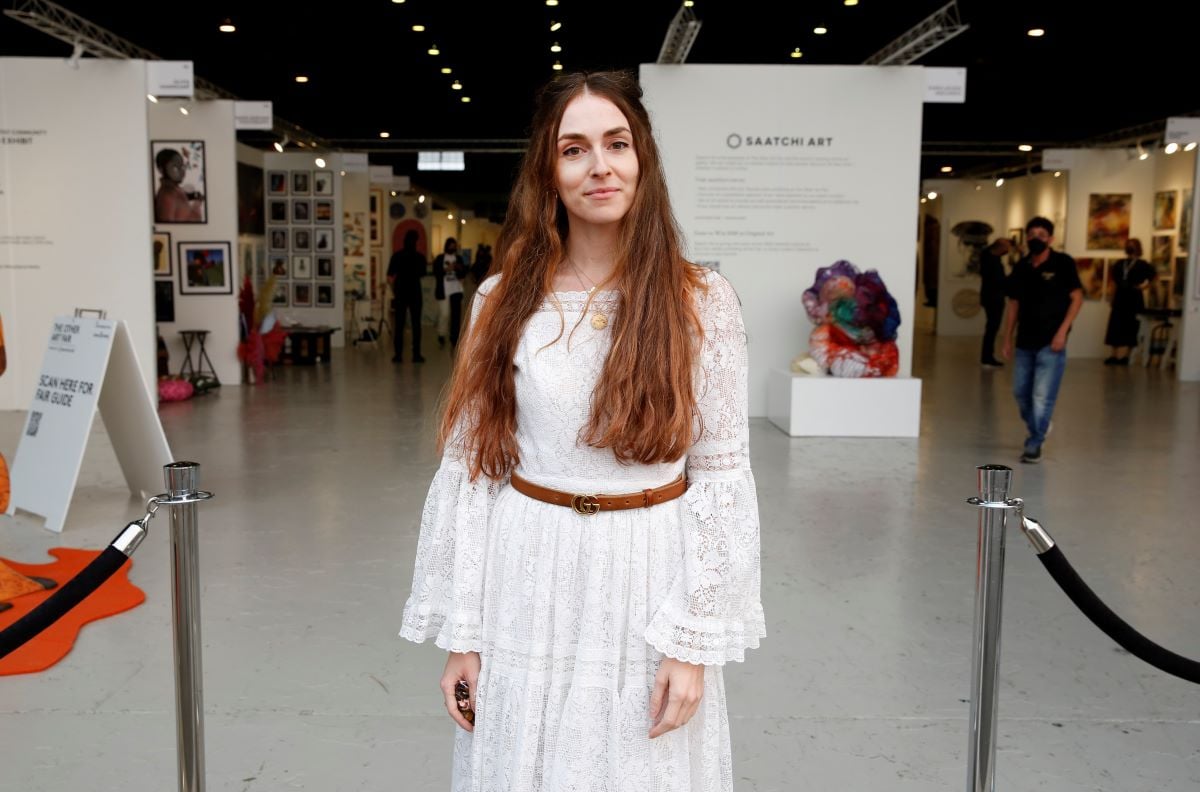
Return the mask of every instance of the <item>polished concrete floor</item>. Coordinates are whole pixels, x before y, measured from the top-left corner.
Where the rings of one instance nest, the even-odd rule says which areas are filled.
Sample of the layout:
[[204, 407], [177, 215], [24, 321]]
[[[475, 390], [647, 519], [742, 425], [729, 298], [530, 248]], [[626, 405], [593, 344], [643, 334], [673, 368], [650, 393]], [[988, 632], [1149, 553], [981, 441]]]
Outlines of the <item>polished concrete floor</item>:
[[[976, 464], [998, 462], [1016, 466], [1015, 487], [1096, 591], [1133, 624], [1178, 653], [1200, 658], [1200, 518], [1200, 385], [1179, 385], [1167, 372], [1104, 368], [1099, 361], [1071, 361], [1042, 466], [1017, 466], [1023, 435], [1009, 391], [1009, 372], [979, 370], [974, 340], [919, 337], [915, 368], [926, 384], [920, 440], [790, 439], [762, 420], [752, 423], [752, 452], [762, 515], [763, 595], [769, 635], [745, 663], [726, 666], [737, 791], [922, 792], [965, 789], [968, 687], [977, 516], [963, 500], [974, 494]], [[448, 790], [452, 729], [436, 685], [445, 655], [430, 644], [416, 646], [395, 637], [411, 574], [421, 504], [435, 464], [429, 421], [448, 369], [448, 356], [430, 345], [425, 366], [391, 365], [389, 349], [339, 351], [331, 365], [285, 370], [263, 387], [232, 388], [160, 411], [176, 456], [203, 463], [203, 483], [218, 499], [200, 508], [208, 790]], [[1200, 688], [1159, 673], [1117, 648], [1076, 611], [1016, 533], [1010, 535], [1004, 627], [997, 790], [1180, 792], [1200, 787]], [[1, 788], [16, 790], [164, 790], [176, 787], [167, 520], [157, 520], [131, 572], [149, 598], [139, 609], [88, 627], [67, 659], [42, 674], [0, 678]], [[141, 508], [127, 493], [101, 426], [96, 428], [64, 535], [51, 535], [31, 516], [0, 517], [0, 555], [36, 562], [54, 545], [101, 547]], [[0, 413], [0, 448], [11, 460], [22, 421], [20, 413]]]

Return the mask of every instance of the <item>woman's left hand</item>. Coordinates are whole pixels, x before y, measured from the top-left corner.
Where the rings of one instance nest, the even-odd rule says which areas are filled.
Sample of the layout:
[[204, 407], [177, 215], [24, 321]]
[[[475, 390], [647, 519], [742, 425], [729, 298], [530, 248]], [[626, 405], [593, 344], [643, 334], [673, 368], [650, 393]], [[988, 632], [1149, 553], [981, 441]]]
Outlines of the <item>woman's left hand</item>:
[[698, 710], [704, 691], [704, 666], [664, 657], [656, 675], [650, 705], [650, 713], [654, 721], [648, 736], [652, 739], [680, 727], [688, 722]]

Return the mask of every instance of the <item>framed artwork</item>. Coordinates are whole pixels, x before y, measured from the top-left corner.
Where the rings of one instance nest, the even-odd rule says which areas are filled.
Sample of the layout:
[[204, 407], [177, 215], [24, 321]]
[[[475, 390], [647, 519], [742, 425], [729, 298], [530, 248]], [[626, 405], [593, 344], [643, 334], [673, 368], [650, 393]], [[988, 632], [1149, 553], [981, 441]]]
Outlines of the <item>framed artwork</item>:
[[312, 230], [305, 228], [292, 228], [292, 251], [310, 251], [312, 248]]
[[344, 231], [343, 242], [345, 250], [345, 255], [353, 257], [364, 257], [364, 245], [366, 233], [366, 213], [359, 211], [355, 212], [344, 212]]
[[369, 240], [371, 245], [377, 245], [381, 244], [381, 238], [383, 221], [382, 216], [384, 200], [382, 190], [374, 189], [369, 192]]
[[1100, 258], [1083, 257], [1075, 259], [1079, 278], [1083, 288], [1084, 300], [1101, 301], [1105, 298], [1105, 277], [1106, 259]]
[[268, 195], [275, 196], [284, 196], [288, 194], [288, 176], [286, 171], [269, 171], [267, 176], [268, 188]]
[[1188, 188], [1183, 191], [1183, 195], [1178, 240], [1178, 244], [1181, 250], [1186, 252], [1189, 248], [1193, 206], [1193, 192], [1192, 188]]
[[1122, 249], [1129, 238], [1132, 194], [1090, 194], [1087, 227], [1087, 250], [1095, 250]]
[[309, 171], [291, 171], [291, 193], [294, 195], [309, 195], [311, 192], [311, 175]]
[[334, 228], [316, 228], [314, 231], [314, 249], [319, 252], [333, 253], [334, 249]]
[[180, 264], [180, 293], [184, 295], [221, 294], [233, 294], [233, 286], [230, 242], [180, 242], [178, 260]]
[[333, 171], [319, 170], [313, 173], [313, 195], [330, 196], [334, 195]]
[[380, 285], [382, 249], [372, 249], [369, 260], [370, 266], [371, 299], [377, 299]]
[[292, 283], [292, 306], [312, 306], [312, 284], [306, 283]]
[[1007, 261], [1010, 266], [1018, 262], [1023, 256], [1022, 248], [1024, 244], [1024, 228], [1010, 228], [1007, 235], [1011, 245]]
[[272, 306], [289, 306], [290, 284], [285, 281], [276, 281], [272, 297]]
[[270, 223], [288, 223], [288, 205], [286, 200], [271, 199], [268, 203], [268, 218]]
[[1151, 249], [1151, 261], [1160, 277], [1169, 277], [1174, 253], [1174, 235], [1153, 235]]
[[154, 223], [201, 224], [207, 223], [207, 210], [205, 176], [205, 145], [203, 141], [151, 141], [154, 218]]
[[268, 230], [269, 242], [269, 249], [273, 252], [285, 252], [289, 249], [288, 242], [288, 228], [272, 228]]
[[334, 205], [332, 200], [316, 200], [314, 203], [314, 221], [318, 224], [333, 224], [334, 220]]
[[289, 278], [289, 257], [286, 255], [272, 254], [270, 257], [270, 275], [279, 278]]
[[169, 277], [173, 275], [171, 257], [171, 238], [169, 232], [154, 231], [152, 237], [153, 272], [156, 277], [164, 276]]
[[155, 284], [155, 302], [156, 322], [164, 323], [175, 321], [174, 299], [174, 283], [169, 280], [157, 280]]
[[291, 277], [298, 280], [302, 279], [306, 280], [312, 278], [312, 258], [307, 255], [294, 255], [292, 259]]
[[1154, 230], [1173, 230], [1177, 227], [1178, 219], [1177, 192], [1173, 190], [1156, 192], [1154, 208]]
[[292, 223], [297, 224], [308, 224], [312, 222], [312, 202], [306, 199], [294, 199], [292, 202]]
[[1188, 259], [1185, 255], [1184, 257], [1176, 257], [1175, 261], [1174, 278], [1172, 291], [1172, 295], [1177, 298], [1183, 298], [1186, 276]]
[[319, 307], [334, 307], [334, 288], [332, 284], [316, 284], [316, 305]]
[[332, 280], [335, 278], [334, 269], [334, 264], [335, 260], [333, 256], [316, 256], [316, 279]]

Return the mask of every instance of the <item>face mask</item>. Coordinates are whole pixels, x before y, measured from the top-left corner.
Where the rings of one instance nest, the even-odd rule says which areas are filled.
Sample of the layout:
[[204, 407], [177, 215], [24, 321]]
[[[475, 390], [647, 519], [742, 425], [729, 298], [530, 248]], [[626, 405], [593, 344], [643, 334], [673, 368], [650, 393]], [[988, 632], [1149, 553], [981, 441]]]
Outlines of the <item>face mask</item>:
[[1030, 238], [1027, 243], [1030, 252], [1034, 255], [1039, 255], [1045, 251], [1048, 247], [1047, 242], [1038, 238]]

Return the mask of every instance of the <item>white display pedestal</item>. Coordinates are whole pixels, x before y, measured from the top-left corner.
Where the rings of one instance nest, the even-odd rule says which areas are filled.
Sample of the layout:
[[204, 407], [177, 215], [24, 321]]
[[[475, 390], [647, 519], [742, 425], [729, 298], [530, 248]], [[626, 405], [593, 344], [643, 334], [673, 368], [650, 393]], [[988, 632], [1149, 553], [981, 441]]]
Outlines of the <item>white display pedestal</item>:
[[827, 376], [797, 375], [783, 369], [773, 369], [768, 373], [767, 414], [770, 421], [790, 436], [861, 437], [915, 437], [919, 436], [921, 395], [921, 380], [914, 378], [866, 378], [856, 379]]

